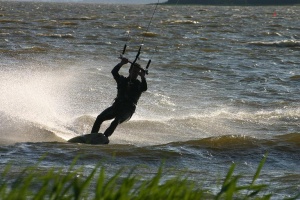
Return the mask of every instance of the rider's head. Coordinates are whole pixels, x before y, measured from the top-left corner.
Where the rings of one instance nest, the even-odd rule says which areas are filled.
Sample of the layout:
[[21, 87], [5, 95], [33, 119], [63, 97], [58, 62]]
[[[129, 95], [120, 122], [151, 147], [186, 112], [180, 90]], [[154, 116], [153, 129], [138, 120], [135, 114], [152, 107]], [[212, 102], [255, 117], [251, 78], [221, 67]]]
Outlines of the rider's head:
[[129, 75], [131, 79], [136, 79], [138, 76], [141, 69], [141, 66], [137, 63], [135, 63], [131, 65], [129, 71]]

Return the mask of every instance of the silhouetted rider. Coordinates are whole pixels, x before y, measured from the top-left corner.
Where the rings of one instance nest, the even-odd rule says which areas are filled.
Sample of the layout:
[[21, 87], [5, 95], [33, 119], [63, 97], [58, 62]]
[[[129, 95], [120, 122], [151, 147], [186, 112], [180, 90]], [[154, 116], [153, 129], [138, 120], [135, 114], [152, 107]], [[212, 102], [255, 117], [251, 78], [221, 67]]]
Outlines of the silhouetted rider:
[[[132, 64], [130, 68], [128, 77], [125, 77], [119, 74], [119, 71], [122, 66], [128, 63], [128, 58], [122, 58], [121, 62], [115, 66], [111, 72], [113, 76], [117, 83], [117, 91], [118, 89], [117, 96], [113, 104], [102, 112], [103, 113], [99, 114], [94, 123], [91, 133], [98, 133], [101, 125], [103, 121], [114, 119], [108, 128], [105, 130], [104, 135], [107, 137], [111, 136], [118, 125], [130, 119], [135, 111], [137, 103], [142, 93], [147, 90], [147, 83], [145, 77], [145, 71], [141, 69], [140, 65], [136, 63]], [[141, 81], [137, 79], [139, 75], [141, 77]]]

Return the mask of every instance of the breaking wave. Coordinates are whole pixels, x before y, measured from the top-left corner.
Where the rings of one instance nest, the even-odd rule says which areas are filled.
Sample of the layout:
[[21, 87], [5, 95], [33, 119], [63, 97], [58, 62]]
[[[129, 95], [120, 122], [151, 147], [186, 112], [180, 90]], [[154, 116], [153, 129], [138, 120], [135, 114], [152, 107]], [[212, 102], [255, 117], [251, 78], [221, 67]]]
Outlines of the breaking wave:
[[300, 41], [294, 40], [282, 40], [280, 41], [261, 41], [249, 42], [248, 44], [254, 45], [257, 46], [263, 46], [280, 47], [288, 47], [299, 48], [300, 46]]

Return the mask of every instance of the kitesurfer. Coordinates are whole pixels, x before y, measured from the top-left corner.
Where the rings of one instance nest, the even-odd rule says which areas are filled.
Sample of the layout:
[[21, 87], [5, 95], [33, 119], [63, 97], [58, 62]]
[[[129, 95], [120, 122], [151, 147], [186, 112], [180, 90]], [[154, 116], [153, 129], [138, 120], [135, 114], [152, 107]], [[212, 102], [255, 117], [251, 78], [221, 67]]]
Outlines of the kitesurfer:
[[[114, 78], [117, 83], [117, 96], [115, 99], [113, 104], [102, 112], [102, 113], [98, 115], [93, 125], [91, 133], [98, 133], [100, 129], [101, 124], [105, 121], [115, 119], [111, 123], [109, 127], [105, 130], [104, 135], [107, 137], [111, 136], [118, 125], [130, 119], [134, 113], [136, 108], [137, 103], [142, 93], [147, 90], [147, 84], [145, 76], [145, 70], [142, 69], [140, 65], [136, 63], [132, 63], [130, 68], [128, 77], [123, 77], [125, 76], [118, 74], [121, 67], [129, 62], [128, 59], [123, 57], [121, 60], [121, 62], [116, 65], [111, 72]], [[138, 78], [139, 75], [141, 78], [141, 82]]]

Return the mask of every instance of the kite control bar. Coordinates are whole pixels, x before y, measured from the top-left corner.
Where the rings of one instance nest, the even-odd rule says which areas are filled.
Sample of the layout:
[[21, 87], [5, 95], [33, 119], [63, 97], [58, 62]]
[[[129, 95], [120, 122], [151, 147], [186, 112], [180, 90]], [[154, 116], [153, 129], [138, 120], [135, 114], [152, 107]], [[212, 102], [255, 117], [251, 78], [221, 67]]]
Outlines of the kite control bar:
[[[138, 52], [133, 62], [128, 60], [129, 63], [131, 63], [131, 65], [134, 65], [139, 57], [141, 50], [142, 44], [139, 48]], [[148, 69], [150, 65], [151, 61], [151, 59], [150, 59], [147, 64], [146, 67], [146, 69], [145, 69], [141, 67], [140, 68], [141, 71], [146, 72], [144, 73], [148, 75]], [[123, 56], [125, 53], [127, 46], [125, 43], [122, 53], [119, 58], [121, 59], [125, 56]]]

